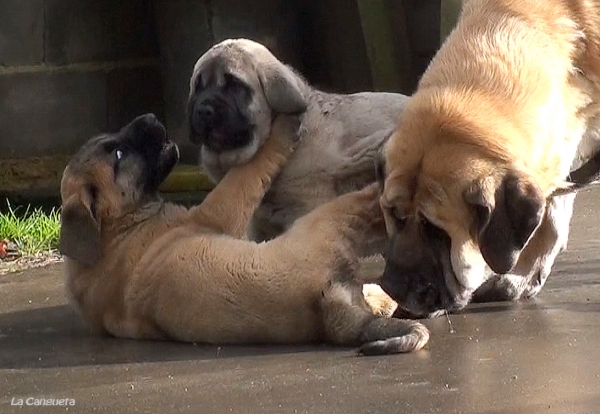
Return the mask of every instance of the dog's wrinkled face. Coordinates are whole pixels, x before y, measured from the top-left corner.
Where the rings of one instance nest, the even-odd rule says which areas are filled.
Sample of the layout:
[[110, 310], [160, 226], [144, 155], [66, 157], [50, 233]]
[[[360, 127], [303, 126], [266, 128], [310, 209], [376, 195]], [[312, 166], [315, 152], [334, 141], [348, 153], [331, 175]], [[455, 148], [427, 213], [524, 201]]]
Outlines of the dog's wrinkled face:
[[190, 81], [190, 93], [188, 103], [188, 119], [190, 131], [190, 142], [201, 145], [201, 163], [216, 182], [233, 166], [243, 164], [250, 160], [268, 137], [273, 119], [276, 114], [296, 114], [305, 110], [307, 105], [307, 93], [303, 89], [303, 81], [289, 68], [275, 58], [267, 48], [260, 44], [247, 39], [229, 39], [214, 46], [198, 59]]
[[260, 100], [243, 80], [233, 74], [225, 72], [220, 76], [215, 76], [206, 79], [200, 74], [190, 100], [189, 105], [190, 140], [196, 144], [201, 144], [209, 150], [217, 153], [241, 149], [250, 145], [256, 140], [255, 133], [256, 125], [249, 109], [252, 103], [253, 99]]
[[524, 175], [488, 157], [485, 152], [470, 145], [452, 143], [436, 145], [410, 162], [406, 160], [390, 163], [394, 156], [390, 151], [411, 156], [411, 149], [394, 148], [393, 143], [387, 148], [386, 161], [378, 166], [382, 192], [381, 203], [390, 239], [382, 285], [385, 291], [396, 300], [403, 309], [416, 316], [433, 316], [442, 311], [454, 311], [466, 306], [475, 290], [493, 273], [504, 274], [514, 268], [522, 251], [541, 222], [545, 206], [545, 200], [538, 188]]
[[65, 169], [61, 183], [62, 212], [61, 223], [60, 249], [63, 254], [87, 264], [92, 264], [97, 261], [99, 252], [98, 245], [101, 226], [106, 224], [134, 211], [145, 202], [156, 197], [158, 188], [176, 164], [179, 158], [178, 146], [167, 138], [165, 128], [152, 113], [137, 118], [115, 134], [103, 134], [88, 140], [73, 157]]

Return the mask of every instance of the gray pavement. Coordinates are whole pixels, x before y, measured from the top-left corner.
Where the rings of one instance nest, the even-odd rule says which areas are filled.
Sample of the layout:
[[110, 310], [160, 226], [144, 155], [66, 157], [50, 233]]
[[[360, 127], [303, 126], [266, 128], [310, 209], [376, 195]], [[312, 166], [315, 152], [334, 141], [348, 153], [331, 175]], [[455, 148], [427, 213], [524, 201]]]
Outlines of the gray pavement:
[[[459, 315], [425, 321], [432, 331], [432, 339], [426, 349], [414, 354], [380, 357], [355, 357], [353, 350], [318, 346], [282, 347], [222, 347], [163, 342], [140, 342], [92, 336], [66, 304], [63, 290], [61, 265], [0, 277], [0, 412], [151, 413], [384, 413], [600, 413], [600, 188], [584, 192], [579, 196], [568, 251], [561, 255], [545, 288], [535, 300], [515, 304], [501, 303], [472, 306]], [[59, 407], [26, 406], [28, 398], [74, 399], [75, 406]], [[20, 398], [24, 406], [13, 406]]]

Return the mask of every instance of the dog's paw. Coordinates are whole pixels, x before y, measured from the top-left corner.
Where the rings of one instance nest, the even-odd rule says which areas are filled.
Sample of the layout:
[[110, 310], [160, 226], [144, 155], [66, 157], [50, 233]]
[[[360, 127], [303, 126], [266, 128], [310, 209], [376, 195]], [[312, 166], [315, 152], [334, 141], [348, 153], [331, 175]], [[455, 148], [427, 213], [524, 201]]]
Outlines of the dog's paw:
[[369, 283], [363, 285], [362, 292], [368, 306], [375, 315], [383, 317], [391, 317], [397, 309], [398, 305], [390, 296], [386, 294], [380, 286], [376, 284]]
[[365, 332], [367, 337], [372, 335], [381, 337], [383, 332], [383, 334], [393, 333], [389, 331], [397, 331], [399, 335], [390, 336], [386, 338], [364, 342], [358, 349], [358, 354], [366, 356], [377, 355], [382, 355], [413, 352], [421, 349], [429, 342], [430, 333], [428, 329], [422, 324], [418, 322], [394, 319], [390, 319], [378, 318], [369, 325], [375, 325], [366, 328], [375, 332]]
[[300, 140], [300, 127], [301, 121], [299, 115], [278, 114], [273, 121], [271, 128], [271, 134], [283, 143], [294, 146], [298, 144]]

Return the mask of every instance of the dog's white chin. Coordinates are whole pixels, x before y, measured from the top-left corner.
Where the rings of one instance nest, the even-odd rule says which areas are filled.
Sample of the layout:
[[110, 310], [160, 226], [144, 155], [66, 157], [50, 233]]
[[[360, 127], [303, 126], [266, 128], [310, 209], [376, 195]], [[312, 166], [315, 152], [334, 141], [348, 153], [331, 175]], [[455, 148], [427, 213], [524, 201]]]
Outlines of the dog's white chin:
[[221, 180], [228, 170], [236, 166], [244, 164], [254, 157], [258, 150], [260, 145], [258, 140], [254, 139], [246, 146], [235, 150], [220, 152], [216, 152], [212, 151], [205, 146], [202, 146], [200, 156], [201, 165], [213, 181], [217, 182]]
[[490, 271], [488, 266], [476, 247], [468, 241], [451, 253], [451, 263], [455, 278], [458, 286], [451, 288], [462, 291], [461, 293], [474, 291], [484, 283], [490, 277]]

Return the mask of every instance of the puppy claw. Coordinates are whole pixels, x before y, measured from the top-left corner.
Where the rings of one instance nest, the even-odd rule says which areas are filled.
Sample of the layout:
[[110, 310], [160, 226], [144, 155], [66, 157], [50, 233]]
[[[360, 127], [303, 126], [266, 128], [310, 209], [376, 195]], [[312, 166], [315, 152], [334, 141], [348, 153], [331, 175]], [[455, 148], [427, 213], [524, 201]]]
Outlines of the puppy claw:
[[382, 355], [392, 354], [413, 352], [421, 349], [428, 343], [430, 335], [429, 331], [425, 326], [420, 323], [415, 323], [410, 327], [410, 332], [404, 335], [368, 342], [365, 343], [358, 348], [358, 354], [363, 356]]

